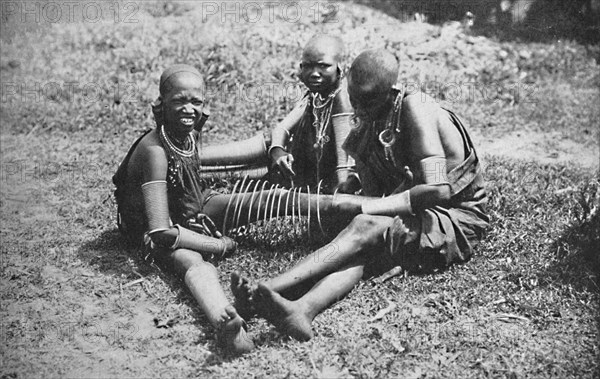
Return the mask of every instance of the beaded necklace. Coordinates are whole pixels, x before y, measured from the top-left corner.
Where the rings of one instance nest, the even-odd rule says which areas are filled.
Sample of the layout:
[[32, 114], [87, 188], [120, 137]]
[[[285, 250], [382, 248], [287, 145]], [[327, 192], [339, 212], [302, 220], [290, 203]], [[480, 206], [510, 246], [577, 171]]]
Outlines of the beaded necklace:
[[314, 117], [313, 126], [315, 128], [316, 140], [313, 146], [317, 153], [317, 160], [320, 161], [322, 157], [323, 149], [325, 143], [329, 142], [330, 138], [326, 135], [328, 126], [330, 122], [334, 99], [341, 89], [339, 86], [336, 90], [331, 93], [324, 99], [322, 97], [319, 93], [311, 93], [313, 110], [312, 111]]
[[172, 153], [174, 153], [182, 157], [190, 158], [195, 153], [196, 147], [194, 138], [192, 137], [191, 133], [187, 135], [183, 145], [187, 145], [190, 147], [185, 150], [178, 148], [171, 140], [165, 130], [164, 125], [161, 125], [160, 134], [160, 138], [163, 143], [163, 146], [168, 149]]
[[185, 185], [186, 177], [189, 175], [184, 172], [192, 170], [191, 171], [200, 171], [200, 164], [199, 155], [196, 151], [196, 143], [191, 133], [187, 135], [183, 144], [189, 146], [189, 148], [184, 150], [177, 147], [166, 132], [164, 125], [161, 125], [159, 134], [159, 138], [167, 156], [168, 161], [167, 178], [170, 188], [177, 189], [182, 189]]

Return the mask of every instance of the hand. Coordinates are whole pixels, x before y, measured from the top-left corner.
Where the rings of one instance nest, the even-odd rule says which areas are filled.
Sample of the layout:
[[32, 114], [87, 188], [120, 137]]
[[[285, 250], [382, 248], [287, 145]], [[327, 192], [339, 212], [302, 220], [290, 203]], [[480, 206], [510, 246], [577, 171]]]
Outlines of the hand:
[[280, 148], [276, 148], [271, 152], [272, 159], [274, 163], [279, 169], [282, 174], [287, 178], [294, 178], [295, 174], [292, 168], [292, 165], [294, 161], [293, 155], [288, 153], [284, 150]]
[[218, 238], [223, 237], [210, 217], [202, 213], [198, 213], [195, 218], [188, 220], [187, 227], [194, 232], [213, 237]]
[[356, 194], [361, 188], [361, 184], [359, 179], [356, 174], [353, 174], [348, 176], [346, 180], [338, 184], [335, 189], [335, 192], [343, 193], [348, 194]]

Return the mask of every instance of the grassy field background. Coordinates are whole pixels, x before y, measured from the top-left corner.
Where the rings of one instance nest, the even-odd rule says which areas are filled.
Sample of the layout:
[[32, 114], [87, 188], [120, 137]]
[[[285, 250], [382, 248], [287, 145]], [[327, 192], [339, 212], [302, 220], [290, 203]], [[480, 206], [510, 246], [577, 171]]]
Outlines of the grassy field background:
[[[63, 6], [60, 19], [45, 2], [29, 2], [26, 15], [2, 2], [0, 74], [2, 85], [0, 140], [1, 165], [0, 192], [1, 241], [0, 376], [4, 378], [45, 377], [186, 377], [599, 377], [599, 275], [598, 161], [600, 82], [598, 44], [561, 39], [539, 42], [463, 33], [459, 25], [414, 23], [385, 13], [382, 8], [353, 3], [275, 3], [272, 15], [263, 3], [259, 15], [241, 3], [232, 2], [228, 16], [217, 2], [79, 2], [71, 15]], [[316, 32], [338, 33], [346, 43], [348, 62], [365, 48], [388, 47], [401, 59], [400, 80], [427, 91], [466, 119], [482, 155], [489, 192], [492, 228], [473, 261], [442, 273], [363, 282], [349, 296], [315, 318], [315, 339], [303, 344], [283, 337], [262, 320], [251, 320], [250, 327], [259, 348], [247, 356], [229, 360], [216, 348], [213, 331], [182, 283], [125, 248], [116, 231], [111, 177], [133, 139], [153, 124], [149, 103], [156, 98], [159, 74], [170, 64], [183, 62], [195, 65], [207, 76], [212, 116], [205, 129], [204, 143], [211, 144], [249, 137], [273, 125], [289, 111], [304, 89], [297, 82], [297, 64], [302, 45]], [[250, 233], [261, 238], [240, 237], [241, 247], [237, 255], [218, 264], [224, 286], [232, 270], [243, 269], [256, 278], [269, 276], [289, 266], [320, 244], [277, 223]], [[391, 310], [378, 319], [379, 311]]]

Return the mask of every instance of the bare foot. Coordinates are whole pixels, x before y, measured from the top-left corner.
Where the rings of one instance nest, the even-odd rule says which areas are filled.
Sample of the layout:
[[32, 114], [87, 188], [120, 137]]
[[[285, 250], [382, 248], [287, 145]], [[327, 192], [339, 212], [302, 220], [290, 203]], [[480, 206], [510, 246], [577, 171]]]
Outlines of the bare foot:
[[231, 305], [224, 309], [229, 319], [223, 323], [218, 332], [218, 341], [225, 349], [228, 354], [235, 355], [241, 355], [251, 351], [255, 348], [253, 341], [247, 333], [245, 322]]
[[257, 298], [255, 301], [257, 309], [265, 318], [276, 326], [281, 332], [301, 341], [306, 341], [312, 338], [313, 335], [311, 325], [312, 320], [308, 315], [297, 303], [287, 300], [277, 293], [268, 288], [265, 284], [259, 283], [257, 290]]
[[231, 280], [230, 287], [235, 299], [234, 306], [240, 316], [245, 319], [249, 319], [257, 314], [252, 299], [255, 291], [252, 287], [250, 280], [244, 277], [238, 272], [231, 273]]

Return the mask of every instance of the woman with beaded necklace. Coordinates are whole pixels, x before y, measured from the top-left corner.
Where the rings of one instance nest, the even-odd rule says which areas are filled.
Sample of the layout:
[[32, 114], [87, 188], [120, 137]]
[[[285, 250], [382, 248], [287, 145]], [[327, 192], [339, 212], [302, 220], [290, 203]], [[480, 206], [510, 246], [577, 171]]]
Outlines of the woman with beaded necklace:
[[194, 67], [186, 65], [174, 65], [161, 74], [159, 89], [161, 95], [152, 107], [158, 127], [148, 131], [133, 144], [112, 180], [116, 186], [115, 195], [118, 205], [118, 225], [123, 235], [131, 242], [137, 245], [143, 244], [149, 256], [160, 265], [183, 275], [186, 284], [216, 330], [219, 342], [229, 353], [238, 354], [250, 351], [255, 346], [246, 333], [244, 321], [228, 301], [218, 279], [215, 267], [204, 260], [200, 253], [220, 253], [234, 250], [236, 245], [231, 239], [221, 236], [210, 219], [202, 216], [208, 200], [216, 194], [206, 186], [199, 176], [200, 162], [197, 145], [200, 133], [194, 129], [201, 122], [205, 91], [203, 77]]
[[352, 113], [345, 82], [342, 78], [341, 62], [343, 54], [343, 46], [340, 38], [327, 35], [317, 35], [312, 37], [304, 48], [300, 68], [300, 79], [308, 88], [308, 92], [295, 108], [276, 126], [272, 130], [272, 140], [269, 152], [273, 167], [269, 174], [270, 181], [291, 187], [309, 186], [315, 188], [320, 180], [323, 180], [325, 191], [330, 192], [336, 188], [344, 192], [353, 192], [359, 188], [353, 161], [343, 149], [342, 145], [350, 130], [349, 121]]

